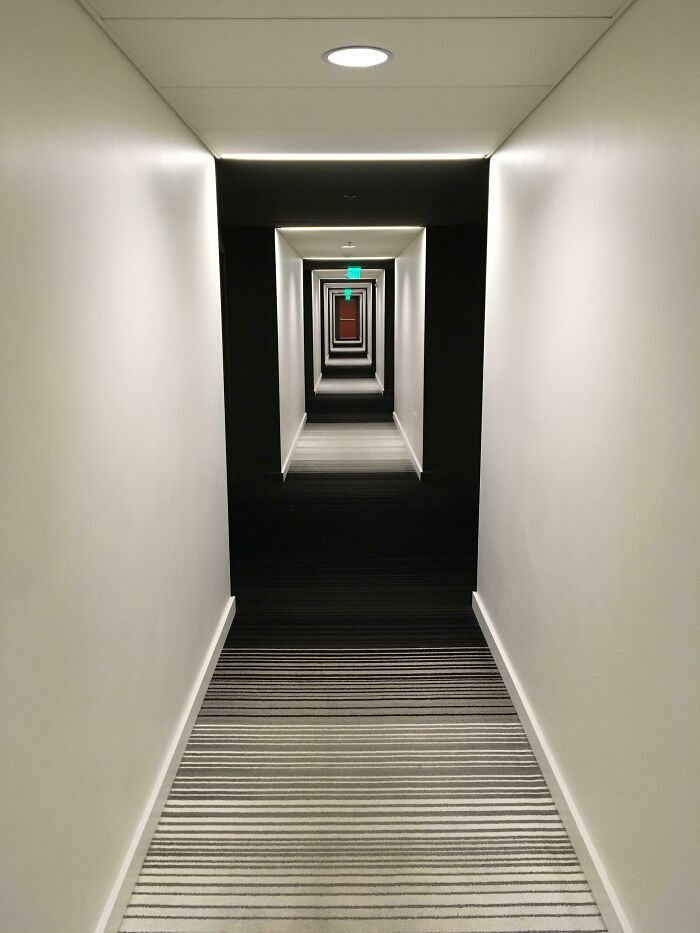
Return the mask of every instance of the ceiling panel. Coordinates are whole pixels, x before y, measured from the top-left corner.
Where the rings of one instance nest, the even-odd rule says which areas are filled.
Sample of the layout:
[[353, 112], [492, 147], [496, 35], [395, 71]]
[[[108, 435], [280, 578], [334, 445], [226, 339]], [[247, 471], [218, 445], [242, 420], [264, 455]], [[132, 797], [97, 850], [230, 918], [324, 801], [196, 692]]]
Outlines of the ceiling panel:
[[[415, 17], [448, 18], [464, 16], [489, 17], [528, 17], [613, 16], [622, 0], [430, 0], [430, 4], [423, 0], [353, 0], [352, 15], [359, 17]], [[92, 6], [103, 17], [199, 18], [206, 17], [226, 18], [230, 17], [267, 18], [291, 17], [296, 18], [348, 18], [348, 0], [94, 0]]]
[[[280, 232], [301, 257], [343, 257], [351, 261], [356, 257], [371, 256], [394, 257], [404, 250], [422, 229], [417, 227], [386, 229], [380, 227], [370, 228], [317, 228], [297, 229], [283, 228]], [[349, 240], [356, 246], [352, 251], [341, 249]]]
[[513, 124], [525, 110], [530, 111], [544, 97], [549, 87], [541, 87], [414, 89], [409, 95], [401, 88], [361, 89], [313, 89], [267, 88], [243, 89], [164, 89], [164, 96], [191, 125], [200, 130], [219, 130], [258, 131], [268, 129], [272, 123], [276, 131], [348, 131], [361, 127], [363, 132], [403, 131], [407, 126], [424, 130], [449, 130], [461, 126], [502, 129]]
[[[632, 0], [430, 0], [308, 0], [92, 0], [79, 0], [95, 12], [115, 41], [215, 153], [367, 152], [388, 153], [466, 152], [489, 155], [579, 60]], [[321, 57], [326, 50], [349, 44], [375, 45], [392, 50], [393, 59], [377, 69], [344, 69], [331, 66]]]
[[[109, 25], [118, 42], [158, 87], [440, 87], [506, 85], [553, 85], [606, 29], [610, 22], [601, 18], [580, 19], [372, 20], [109, 20]], [[325, 50], [348, 44], [365, 44], [388, 48], [395, 54], [392, 61], [376, 69], [341, 69], [328, 64], [321, 56]]]

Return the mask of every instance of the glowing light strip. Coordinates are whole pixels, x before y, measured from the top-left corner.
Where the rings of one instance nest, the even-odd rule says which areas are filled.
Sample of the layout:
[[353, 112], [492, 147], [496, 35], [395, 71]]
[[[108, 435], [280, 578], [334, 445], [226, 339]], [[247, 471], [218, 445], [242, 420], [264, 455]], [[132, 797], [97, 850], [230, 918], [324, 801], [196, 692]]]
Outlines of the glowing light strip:
[[304, 232], [309, 231], [313, 232], [372, 231], [399, 231], [397, 232], [419, 231], [423, 229], [421, 226], [329, 226], [325, 227], [303, 226], [297, 227], [279, 227], [280, 232]]
[[487, 153], [403, 153], [223, 153], [221, 158], [229, 160], [266, 161], [326, 161], [330, 162], [339, 161], [457, 161], [474, 160], [487, 158]]

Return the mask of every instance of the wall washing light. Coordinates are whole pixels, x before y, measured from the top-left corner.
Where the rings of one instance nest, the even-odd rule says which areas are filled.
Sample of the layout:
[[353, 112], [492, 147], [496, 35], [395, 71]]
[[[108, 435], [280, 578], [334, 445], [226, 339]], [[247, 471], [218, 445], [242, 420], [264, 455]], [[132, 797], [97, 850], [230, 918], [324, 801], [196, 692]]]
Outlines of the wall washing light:
[[375, 47], [355, 46], [350, 46], [329, 50], [323, 54], [323, 58], [330, 63], [341, 67], [360, 68], [372, 67], [386, 62], [392, 58], [392, 53], [387, 50]]

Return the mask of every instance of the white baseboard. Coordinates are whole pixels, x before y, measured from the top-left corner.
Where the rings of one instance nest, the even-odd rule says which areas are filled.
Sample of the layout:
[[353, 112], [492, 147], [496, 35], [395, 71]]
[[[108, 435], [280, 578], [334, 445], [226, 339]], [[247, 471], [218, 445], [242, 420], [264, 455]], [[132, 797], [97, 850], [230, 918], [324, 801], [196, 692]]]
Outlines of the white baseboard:
[[322, 374], [320, 374], [318, 378], [314, 387], [314, 392], [315, 394], [317, 390], [320, 383], [322, 379]]
[[304, 414], [287, 456], [282, 465], [282, 474], [283, 480], [285, 480], [290, 466], [293, 455], [307, 419], [307, 414], [305, 411]]
[[173, 781], [223, 646], [236, 610], [235, 597], [230, 597], [224, 609], [178, 723], [147, 802], [135, 831], [118, 875], [95, 929], [95, 933], [117, 933], [150, 843], [169, 793]]
[[398, 416], [394, 410], [393, 415], [393, 419], [399, 431], [406, 446], [419, 479], [422, 477], [422, 468], [420, 463], [402, 425]]
[[546, 739], [512, 663], [498, 634], [493, 621], [477, 592], [472, 593], [472, 606], [482, 631], [488, 643], [513, 703], [519, 716], [570, 839], [595, 897], [609, 933], [633, 933], [633, 929], [626, 916], [598, 853], [558, 765], [554, 754]]

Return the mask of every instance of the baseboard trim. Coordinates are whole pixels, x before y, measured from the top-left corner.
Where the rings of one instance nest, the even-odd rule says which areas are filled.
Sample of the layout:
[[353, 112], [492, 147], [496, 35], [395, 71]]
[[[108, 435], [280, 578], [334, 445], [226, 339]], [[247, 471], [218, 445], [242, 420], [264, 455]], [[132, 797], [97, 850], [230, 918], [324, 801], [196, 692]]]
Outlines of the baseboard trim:
[[288, 455], [282, 465], [282, 479], [285, 480], [290, 466], [293, 455], [307, 419], [307, 414], [305, 411], [304, 414], [289, 451]]
[[512, 701], [517, 711], [565, 827], [593, 892], [609, 933], [635, 933], [626, 916], [599, 855], [557, 763], [555, 755], [548, 743], [510, 659], [479, 593], [475, 591], [472, 595], [472, 606], [482, 631], [488, 643]]
[[415, 470], [420, 480], [422, 477], [422, 467], [409, 440], [396, 412], [394, 410], [393, 415], [393, 419], [398, 429], [407, 448]]
[[315, 394], [321, 381], [323, 377], [323, 374], [321, 373], [318, 378], [315, 384], [314, 388], [314, 392]]
[[118, 875], [95, 929], [95, 933], [117, 933], [152, 837], [157, 825], [183, 754], [236, 611], [235, 597], [230, 597], [224, 609], [180, 718], [143, 812], [135, 831]]

